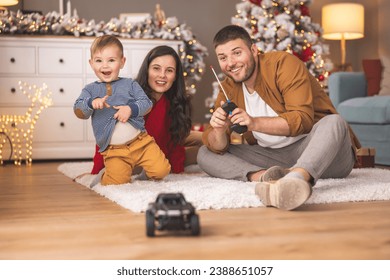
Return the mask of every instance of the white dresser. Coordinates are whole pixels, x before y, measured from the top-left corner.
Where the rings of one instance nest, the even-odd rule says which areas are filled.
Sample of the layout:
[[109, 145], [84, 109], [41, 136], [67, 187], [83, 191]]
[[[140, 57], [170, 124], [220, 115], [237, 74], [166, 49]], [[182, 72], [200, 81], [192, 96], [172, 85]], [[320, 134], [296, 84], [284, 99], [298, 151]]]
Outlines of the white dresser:
[[[45, 82], [52, 91], [53, 105], [41, 113], [33, 134], [33, 159], [65, 159], [90, 158], [94, 155], [95, 143], [90, 121], [78, 119], [73, 112], [73, 105], [75, 100], [79, 96], [84, 85], [95, 80], [95, 76], [89, 64], [90, 52], [90, 46], [94, 38], [90, 37], [80, 38], [61, 36], [57, 37], [49, 36], [0, 36], [0, 115], [24, 114], [30, 104], [29, 99], [19, 91], [18, 81], [22, 81], [40, 86]], [[144, 58], [148, 51], [158, 45], [168, 45], [178, 50], [183, 41], [121, 39], [124, 47], [124, 54], [127, 58], [125, 66], [119, 74], [123, 77], [135, 77]], [[4, 157], [8, 153], [4, 152]]]

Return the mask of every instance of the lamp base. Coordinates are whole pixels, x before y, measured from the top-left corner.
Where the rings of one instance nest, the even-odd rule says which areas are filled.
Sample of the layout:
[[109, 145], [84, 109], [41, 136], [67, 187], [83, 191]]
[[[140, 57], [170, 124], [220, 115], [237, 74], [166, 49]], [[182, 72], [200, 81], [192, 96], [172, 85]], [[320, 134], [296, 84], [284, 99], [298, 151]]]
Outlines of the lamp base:
[[350, 63], [347, 63], [343, 64], [335, 64], [335, 65], [331, 72], [353, 72], [353, 69], [351, 64]]

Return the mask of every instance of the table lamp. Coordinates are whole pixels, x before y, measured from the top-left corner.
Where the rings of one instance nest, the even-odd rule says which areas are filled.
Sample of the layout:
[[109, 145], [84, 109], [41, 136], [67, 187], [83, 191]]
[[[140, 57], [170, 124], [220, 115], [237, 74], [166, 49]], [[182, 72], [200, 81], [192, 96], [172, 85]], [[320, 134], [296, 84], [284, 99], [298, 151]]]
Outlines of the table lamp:
[[341, 61], [340, 70], [344, 72], [347, 68], [346, 59], [346, 40], [359, 39], [364, 37], [364, 9], [363, 5], [354, 3], [338, 3], [326, 5], [322, 8], [322, 16], [323, 38], [330, 40], [341, 40]]
[[18, 0], [0, 0], [0, 10], [4, 10], [6, 9], [5, 6], [11, 6], [16, 5], [18, 4]]

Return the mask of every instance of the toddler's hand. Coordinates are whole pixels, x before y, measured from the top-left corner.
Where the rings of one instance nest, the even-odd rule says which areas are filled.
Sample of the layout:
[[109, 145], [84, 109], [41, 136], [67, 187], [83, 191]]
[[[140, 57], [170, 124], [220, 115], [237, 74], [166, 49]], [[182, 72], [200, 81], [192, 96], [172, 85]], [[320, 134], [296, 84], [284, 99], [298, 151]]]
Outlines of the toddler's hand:
[[131, 108], [127, 105], [123, 105], [121, 106], [113, 106], [113, 108], [118, 110], [114, 115], [114, 119], [116, 119], [121, 122], [123, 123], [127, 122], [130, 117], [132, 112], [131, 113]]
[[97, 98], [92, 101], [92, 105], [93, 109], [98, 109], [109, 108], [110, 106], [106, 101], [108, 97], [108, 95], [107, 95], [102, 98]]

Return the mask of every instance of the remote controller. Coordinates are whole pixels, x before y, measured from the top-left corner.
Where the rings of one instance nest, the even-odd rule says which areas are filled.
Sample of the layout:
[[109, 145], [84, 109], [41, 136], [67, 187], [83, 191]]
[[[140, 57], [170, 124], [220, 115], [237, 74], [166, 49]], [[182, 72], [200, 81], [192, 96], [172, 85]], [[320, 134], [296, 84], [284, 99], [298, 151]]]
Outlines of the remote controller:
[[[231, 115], [232, 111], [238, 106], [236, 104], [230, 101], [228, 101], [223, 104], [221, 108], [228, 114]], [[241, 134], [247, 132], [248, 129], [246, 125], [233, 124], [230, 128], [231, 128], [231, 130], [239, 134]]]
[[[217, 82], [218, 82], [225, 97], [227, 101], [227, 102], [224, 103], [221, 108], [228, 114], [231, 115], [233, 110], [238, 107], [237, 106], [237, 105], [229, 100], [229, 99], [218, 77], [212, 66], [210, 66], [210, 67], [216, 78]], [[234, 124], [230, 126], [231, 130], [239, 134], [243, 134], [243, 133], [247, 132], [248, 129], [247, 126], [243, 126], [238, 124]]]

